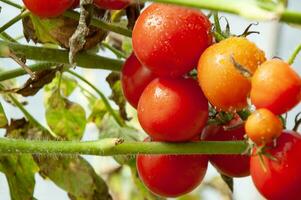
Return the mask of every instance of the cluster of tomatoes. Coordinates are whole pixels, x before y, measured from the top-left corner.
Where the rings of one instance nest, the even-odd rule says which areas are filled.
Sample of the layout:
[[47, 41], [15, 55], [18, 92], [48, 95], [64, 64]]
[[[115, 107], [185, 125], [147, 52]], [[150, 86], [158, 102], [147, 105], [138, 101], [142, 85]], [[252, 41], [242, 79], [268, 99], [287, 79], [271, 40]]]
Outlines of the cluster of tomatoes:
[[[64, 13], [66, 10], [71, 9], [77, 8], [79, 6], [80, 0], [23, 0], [23, 2], [28, 10], [29, 10], [34, 14], [40, 17], [46, 18], [55, 17], [56, 17]], [[131, 0], [93, 0], [95, 6], [105, 9], [116, 10], [122, 9], [129, 5]]]
[[[254, 144], [254, 155], [213, 155], [209, 156], [199, 155], [137, 155], [137, 166], [139, 175], [144, 184], [155, 194], [166, 197], [176, 197], [191, 191], [200, 184], [206, 172], [209, 160], [221, 174], [232, 177], [242, 177], [251, 175], [258, 190], [268, 199], [297, 199], [301, 196], [301, 192], [298, 188], [301, 184], [301, 137], [295, 133], [283, 130], [282, 123], [278, 116], [290, 110], [301, 101], [301, 80], [299, 75], [285, 62], [279, 59], [266, 60], [265, 54], [253, 43], [244, 37], [231, 37], [215, 44], [211, 31], [211, 23], [207, 17], [197, 10], [169, 5], [157, 4], [152, 4], [142, 12], [135, 25], [132, 38], [134, 53], [128, 58], [123, 66], [121, 79], [125, 97], [132, 106], [137, 108], [138, 118], [142, 127], [150, 137], [145, 142], [157, 141], [172, 142], [201, 141], [199, 140], [215, 141], [244, 140], [247, 135]], [[209, 109], [215, 110], [218, 117], [220, 113], [231, 113], [233, 117], [223, 124], [208, 124]], [[249, 98], [256, 109], [245, 122], [236, 112], [250, 107]], [[197, 66], [197, 79], [192, 74]]]

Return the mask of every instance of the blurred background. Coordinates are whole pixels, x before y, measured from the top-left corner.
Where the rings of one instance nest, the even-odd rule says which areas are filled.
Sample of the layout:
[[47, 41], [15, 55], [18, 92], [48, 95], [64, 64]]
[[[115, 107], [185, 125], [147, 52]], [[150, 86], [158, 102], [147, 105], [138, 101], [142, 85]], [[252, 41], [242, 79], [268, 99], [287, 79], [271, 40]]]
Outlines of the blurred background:
[[[301, 43], [301, 29], [284, 24], [279, 24], [276, 22], [260, 22], [259, 25], [253, 27], [252, 30], [259, 31], [260, 35], [254, 34], [247, 37], [254, 42], [262, 49], [266, 52], [267, 57], [270, 58], [277, 56], [287, 60], [297, 45]], [[51, 182], [43, 179], [37, 173], [36, 178], [36, 185], [34, 195], [38, 200], [63, 200], [68, 199], [67, 194], [62, 190]], [[234, 188], [234, 199], [239, 200], [258, 200], [263, 199], [254, 187], [250, 178], [242, 178], [240, 179], [235, 179]], [[105, 79], [109, 72], [102, 70], [83, 70], [78, 68], [75, 70], [87, 78], [103, 92], [107, 97], [111, 93], [110, 89]], [[36, 96], [27, 99], [29, 103], [26, 108], [31, 111], [35, 118], [40, 119], [41, 123], [45, 124], [45, 112], [43, 104], [43, 92], [39, 92]], [[118, 165], [110, 158], [103, 158], [91, 156], [84, 157], [89, 161], [98, 173], [104, 173]], [[220, 13], [221, 16], [226, 16], [230, 24], [233, 33], [238, 34], [243, 32], [244, 30], [252, 21], [248, 21], [232, 15]], [[0, 16], [0, 26], [17, 15], [20, 11], [10, 6], [8, 6], [0, 2], [1, 11]], [[222, 199], [222, 194], [217, 192], [211, 187], [207, 185], [202, 187], [204, 189], [195, 192], [202, 192], [203, 199], [216, 200]], [[4, 175], [0, 172], [0, 200], [10, 200], [9, 189]], [[21, 118], [23, 115], [15, 108], [0, 99], [8, 118]], [[93, 124], [87, 124], [84, 140], [92, 140], [97, 139], [98, 131]], [[129, 185], [126, 181], [131, 181], [130, 176], [130, 170], [126, 169], [123, 174], [124, 181], [117, 180], [117, 183], [126, 190], [130, 190]], [[6, 31], [13, 37], [19, 37], [22, 33], [21, 23], [19, 22]], [[87, 100], [80, 95], [78, 91], [75, 91], [70, 98], [71, 100], [87, 107]], [[7, 59], [0, 59], [0, 69], [9, 69], [16, 68], [17, 64]], [[288, 114], [288, 128], [292, 128], [294, 116], [301, 111], [301, 104]], [[210, 166], [206, 176], [205, 181], [211, 181], [218, 175], [213, 167]], [[299, 0], [289, 0], [289, 8], [301, 11], [301, 5]], [[299, 56], [294, 64], [294, 68], [301, 74], [301, 60]], [[113, 53], [103, 50], [100, 54], [114, 57]], [[29, 77], [24, 76], [18, 79], [18, 83], [21, 84]], [[4, 136], [4, 130], [0, 130], [0, 136]], [[120, 195], [122, 200], [126, 200], [128, 197]], [[22, 4], [22, 0], [13, 0], [16, 2]], [[132, 116], [135, 116], [134, 111]]]

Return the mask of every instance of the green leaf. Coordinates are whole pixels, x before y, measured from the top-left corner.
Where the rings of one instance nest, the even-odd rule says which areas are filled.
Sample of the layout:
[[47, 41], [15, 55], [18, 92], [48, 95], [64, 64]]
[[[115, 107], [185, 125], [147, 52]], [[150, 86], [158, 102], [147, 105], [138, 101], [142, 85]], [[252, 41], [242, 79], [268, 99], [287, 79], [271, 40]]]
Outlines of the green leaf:
[[58, 90], [55, 90], [48, 100], [47, 103], [46, 115], [46, 119], [47, 123], [51, 129], [55, 134], [61, 138], [69, 140], [77, 140], [82, 138], [85, 129], [86, 123], [86, 119], [85, 110], [78, 104], [72, 102], [65, 98], [63, 98]]
[[124, 38], [124, 40], [122, 42], [122, 49], [128, 56], [133, 52], [132, 41], [130, 38]]
[[5, 114], [4, 110], [1, 103], [0, 104], [0, 128], [4, 128], [8, 123], [7, 118]]
[[120, 77], [120, 73], [115, 72], [111, 72], [106, 79], [106, 80], [109, 84], [112, 90], [112, 94], [110, 97], [111, 101], [112, 100], [118, 105], [119, 109], [119, 113], [121, 117], [125, 120], [129, 120], [129, 118], [127, 116], [126, 110], [125, 105], [126, 107], [126, 101], [123, 94], [121, 84]]
[[100, 134], [100, 139], [109, 138], [120, 138], [126, 141], [137, 141], [141, 139], [141, 136], [145, 136], [141, 132], [133, 128], [128, 126], [124, 127], [120, 127], [111, 115], [107, 114], [103, 117], [102, 122], [98, 128], [99, 128]]
[[108, 112], [105, 105], [101, 99], [99, 99], [95, 101], [92, 107], [92, 112], [88, 118], [88, 122], [92, 122], [96, 124], [97, 128], [98, 127], [101, 125], [102, 121], [103, 118], [106, 113]]
[[70, 77], [63, 74], [62, 76], [60, 73], [56, 73], [56, 77], [53, 79], [51, 83], [45, 86], [45, 92], [48, 93], [53, 91], [58, 88], [60, 76], [61, 76], [60, 90], [63, 96], [67, 97], [71, 95], [74, 91], [78, 85], [77, 81], [74, 79]]
[[37, 171], [38, 173], [38, 167], [35, 163], [31, 155], [10, 155], [8, 156], [0, 156], [0, 171], [4, 173], [6, 177], [9, 186], [11, 198], [13, 200], [31, 200], [36, 199], [33, 197], [35, 182], [35, 178], [34, 176]]
[[37, 157], [36, 155], [35, 159], [38, 164], [40, 168], [40, 173], [42, 177], [51, 179], [58, 186], [68, 192], [70, 198], [75, 200], [110, 200], [112, 199], [108, 191], [108, 188], [106, 184], [95, 172], [88, 162], [81, 157], [59, 157], [55, 158]]

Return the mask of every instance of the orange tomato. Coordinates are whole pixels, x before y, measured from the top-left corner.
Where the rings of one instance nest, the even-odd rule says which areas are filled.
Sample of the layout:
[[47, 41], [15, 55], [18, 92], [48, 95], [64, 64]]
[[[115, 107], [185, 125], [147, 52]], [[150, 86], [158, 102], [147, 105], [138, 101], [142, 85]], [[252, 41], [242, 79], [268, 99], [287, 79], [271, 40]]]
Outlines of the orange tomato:
[[258, 108], [267, 108], [275, 114], [279, 115], [284, 113], [290, 110], [300, 102], [301, 98], [301, 79], [299, 75], [292, 69], [290, 65], [283, 61], [279, 59], [272, 59], [267, 61], [260, 66], [255, 73], [252, 78], [251, 100], [254, 105]]
[[255, 44], [251, 42], [244, 37], [231, 37], [211, 46], [205, 50], [200, 59], [198, 65], [198, 75], [199, 83], [205, 95], [212, 105], [219, 110], [228, 111], [232, 111], [239, 110], [247, 106], [247, 98], [249, 95], [251, 88], [251, 81], [240, 73], [235, 67], [231, 59], [232, 56], [236, 62], [242, 65], [252, 73], [254, 73], [258, 66], [266, 60], [264, 52], [258, 48]]
[[258, 110], [257, 110], [249, 116], [247, 120], [245, 125], [245, 129], [246, 133], [250, 139], [258, 145], [263, 145], [267, 144], [271, 142], [276, 138], [280, 136], [283, 129], [282, 123], [280, 119], [270, 111], [266, 109], [260, 109]]

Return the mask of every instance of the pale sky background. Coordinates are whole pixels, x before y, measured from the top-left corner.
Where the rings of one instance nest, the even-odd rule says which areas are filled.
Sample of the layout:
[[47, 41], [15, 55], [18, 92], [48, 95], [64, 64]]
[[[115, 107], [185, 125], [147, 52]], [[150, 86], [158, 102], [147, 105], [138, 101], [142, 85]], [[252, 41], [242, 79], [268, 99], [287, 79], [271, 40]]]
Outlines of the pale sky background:
[[[278, 56], [286, 60], [293, 51], [297, 45], [301, 43], [301, 30], [287, 25], [280, 25], [274, 22], [261, 23], [253, 28], [253, 30], [260, 31], [260, 35], [252, 35], [248, 38], [258, 45], [258, 46], [266, 52], [268, 59], [274, 56]], [[36, 182], [37, 182], [34, 195], [38, 200], [63, 200], [68, 199], [66, 193], [52, 183], [53, 182], [43, 180], [39, 175], [36, 175]], [[234, 196], [236, 200], [258, 200], [262, 199], [254, 187], [249, 177], [247, 178], [235, 179], [235, 189]], [[77, 67], [77, 71], [80, 72], [96, 85], [108, 96], [110, 93], [109, 87], [105, 81], [105, 78], [108, 73], [107, 71], [99, 70], [82, 70]], [[27, 98], [29, 104], [27, 107], [37, 119], [41, 119], [42, 123], [45, 123], [43, 103], [43, 95], [40, 91], [37, 96]], [[245, 27], [247, 27], [250, 22], [235, 16], [229, 15], [225, 15], [229, 20], [233, 33], [237, 34], [242, 33]], [[2, 9], [0, 16], [0, 26], [18, 14], [18, 10], [15, 9], [0, 2]], [[0, 200], [10, 200], [8, 187], [4, 175], [0, 173]], [[101, 170], [103, 167], [102, 163], [106, 162], [112, 162], [107, 158], [101, 158], [93, 156], [88, 156], [87, 158], [97, 170]], [[16, 109], [0, 100], [8, 117], [19, 118], [23, 115]], [[22, 35], [21, 24], [17, 23], [6, 31], [12, 36], [15, 37]], [[6, 59], [0, 59], [0, 68], [4, 67], [7, 69], [15, 68], [17, 65], [13, 62]], [[93, 125], [88, 125], [86, 131], [89, 132], [89, 137], [84, 139], [95, 139], [97, 135], [97, 131]], [[292, 128], [293, 119], [297, 112], [301, 110], [301, 105], [300, 105], [289, 113], [289, 121], [288, 128]], [[301, 11], [301, 5], [299, 0], [290, 0], [289, 8]], [[208, 190], [205, 194], [207, 199], [214, 200], [220, 200], [219, 196]], [[71, 97], [71, 100], [85, 104], [85, 100], [80, 97], [76, 91]], [[301, 56], [299, 56], [294, 64], [294, 68], [301, 74]], [[215, 170], [211, 167], [210, 167], [206, 176], [207, 179], [216, 175]], [[23, 77], [19, 79], [21, 84], [28, 77]], [[113, 56], [108, 52], [104, 52], [105, 55]], [[0, 136], [3, 136], [3, 131], [0, 131]], [[21, 2], [21, 0], [15, 0], [15, 2]]]

